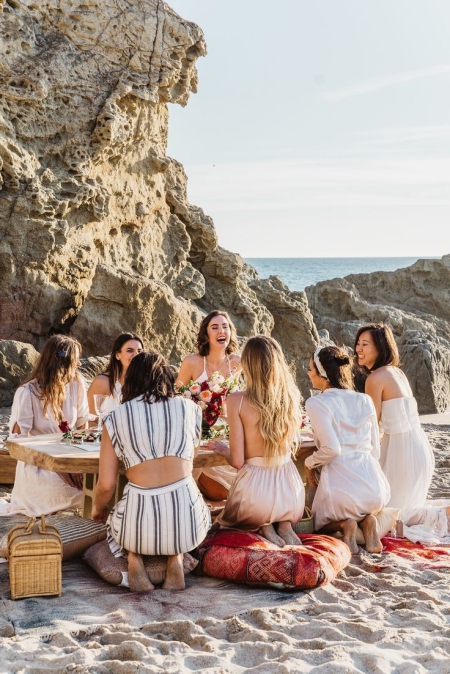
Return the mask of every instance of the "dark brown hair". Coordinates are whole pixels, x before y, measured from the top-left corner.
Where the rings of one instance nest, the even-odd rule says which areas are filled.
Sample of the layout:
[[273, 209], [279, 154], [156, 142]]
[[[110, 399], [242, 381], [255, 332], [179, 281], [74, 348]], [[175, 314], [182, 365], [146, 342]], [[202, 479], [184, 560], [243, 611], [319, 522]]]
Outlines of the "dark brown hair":
[[[340, 347], [331, 345], [323, 347], [317, 356], [326, 373], [330, 383], [333, 388], [341, 389], [354, 390], [352, 370], [352, 362], [350, 357], [345, 350]], [[310, 355], [316, 373], [320, 376], [314, 361], [314, 356]]]
[[33, 393], [44, 402], [43, 413], [46, 418], [49, 406], [54, 417], [58, 422], [63, 420], [62, 408], [65, 398], [65, 386], [75, 378], [81, 379], [76, 371], [81, 353], [81, 345], [76, 339], [63, 335], [54, 335], [46, 341], [31, 374], [25, 383], [35, 380], [33, 387]]
[[[372, 323], [359, 328], [356, 335], [354, 345], [354, 350], [356, 355], [356, 346], [362, 334], [367, 331], [371, 334], [378, 355], [376, 360], [370, 371], [373, 371], [383, 366], [389, 365], [399, 367], [400, 365], [400, 358], [398, 349], [391, 327], [386, 324], [378, 323]], [[369, 368], [363, 367], [366, 372], [369, 371]]]
[[113, 345], [108, 366], [104, 373], [109, 378], [110, 391], [113, 392], [117, 380], [121, 379], [123, 368], [121, 361], [116, 358], [116, 354], [120, 352], [125, 343], [131, 340], [139, 341], [143, 349], [143, 340], [137, 335], [130, 332], [126, 332], [119, 335], [116, 339]]
[[144, 401], [148, 403], [164, 401], [175, 396], [175, 377], [170, 366], [162, 354], [155, 352], [143, 351], [134, 357], [131, 361], [126, 373], [125, 380], [122, 392], [122, 403], [136, 398], [142, 396]]
[[207, 333], [207, 329], [212, 319], [219, 316], [223, 316], [227, 320], [230, 330], [230, 341], [226, 349], [226, 353], [230, 354], [238, 351], [238, 342], [236, 330], [227, 312], [219, 310], [213, 310], [204, 317], [200, 326], [197, 338], [197, 343], [198, 353], [202, 356], [208, 356], [210, 348], [208, 335]]

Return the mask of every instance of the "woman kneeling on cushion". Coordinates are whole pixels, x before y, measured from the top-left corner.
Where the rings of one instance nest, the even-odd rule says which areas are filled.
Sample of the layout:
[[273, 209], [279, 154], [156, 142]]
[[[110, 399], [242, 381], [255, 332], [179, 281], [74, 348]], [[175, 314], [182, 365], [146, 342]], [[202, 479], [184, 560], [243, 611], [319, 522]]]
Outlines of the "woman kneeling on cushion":
[[352, 366], [349, 356], [338, 346], [317, 347], [310, 360], [308, 374], [314, 389], [322, 390], [322, 395], [311, 397], [305, 403], [306, 411], [311, 421], [318, 450], [304, 461], [310, 486], [316, 486], [312, 473], [313, 469], [321, 467], [320, 479], [312, 506], [316, 532], [326, 534], [340, 532], [353, 554], [359, 552], [356, 540], [357, 522], [361, 523], [367, 552], [380, 552], [382, 548], [374, 515], [385, 507], [390, 497], [389, 485], [379, 466], [380, 447], [378, 425], [374, 404], [368, 395], [353, 390]]
[[201, 435], [201, 409], [191, 400], [175, 395], [173, 372], [162, 354], [142, 352], [133, 358], [128, 368], [122, 393], [122, 403], [105, 418], [101, 444], [99, 478], [96, 488], [92, 516], [95, 521], [105, 522], [108, 515], [108, 504], [114, 492], [120, 460], [124, 463], [128, 480], [122, 499], [115, 505], [108, 518], [108, 542], [115, 557], [128, 556], [129, 588], [137, 592], [147, 592], [154, 589], [144, 567], [143, 555], [167, 555], [168, 559], [164, 589], [184, 590], [183, 553], [193, 550], [203, 541], [211, 525], [210, 514], [192, 476], [193, 458], [199, 446]]

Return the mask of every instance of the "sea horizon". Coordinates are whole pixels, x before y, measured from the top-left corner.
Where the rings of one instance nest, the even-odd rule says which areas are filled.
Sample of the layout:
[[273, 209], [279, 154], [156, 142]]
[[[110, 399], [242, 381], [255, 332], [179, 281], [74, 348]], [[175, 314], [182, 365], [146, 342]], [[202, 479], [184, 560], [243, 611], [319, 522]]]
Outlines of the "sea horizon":
[[242, 258], [256, 269], [261, 279], [274, 275], [279, 276], [286, 285], [293, 291], [301, 291], [310, 285], [314, 285], [319, 282], [336, 278], [342, 278], [350, 274], [371, 273], [379, 271], [393, 271], [410, 266], [421, 259], [441, 259], [440, 257], [422, 256], [406, 256], [360, 257], [352, 256], [342, 257], [272, 257]]

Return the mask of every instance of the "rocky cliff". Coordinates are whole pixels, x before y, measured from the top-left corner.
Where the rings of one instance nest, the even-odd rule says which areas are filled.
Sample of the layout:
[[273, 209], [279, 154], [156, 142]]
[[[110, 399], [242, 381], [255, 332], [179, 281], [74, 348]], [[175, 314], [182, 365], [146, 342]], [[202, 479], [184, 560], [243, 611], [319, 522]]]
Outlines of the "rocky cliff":
[[391, 272], [352, 275], [319, 283], [305, 290], [317, 329], [327, 329], [333, 341], [353, 347], [355, 333], [360, 325], [370, 322], [385, 322], [390, 324], [397, 339], [403, 366], [419, 403], [419, 409], [422, 415], [448, 411], [450, 405], [450, 254], [438, 260], [419, 260], [410, 267]]
[[0, 0], [0, 338], [30, 343], [39, 348], [51, 332], [68, 332], [81, 340], [86, 356], [107, 354], [116, 335], [125, 329], [140, 332], [147, 346], [160, 350], [176, 365], [184, 355], [194, 349], [196, 332], [204, 312], [216, 307], [229, 310], [241, 336], [262, 332], [279, 338], [298, 371], [298, 381], [305, 392], [309, 388], [304, 365], [318, 338], [304, 293], [293, 293], [277, 279], [263, 281], [239, 256], [220, 249], [212, 220], [188, 201], [186, 177], [182, 165], [167, 156], [168, 103], [185, 105], [197, 86], [196, 59], [207, 52], [201, 28], [184, 20], [160, 0], [39, 0]]

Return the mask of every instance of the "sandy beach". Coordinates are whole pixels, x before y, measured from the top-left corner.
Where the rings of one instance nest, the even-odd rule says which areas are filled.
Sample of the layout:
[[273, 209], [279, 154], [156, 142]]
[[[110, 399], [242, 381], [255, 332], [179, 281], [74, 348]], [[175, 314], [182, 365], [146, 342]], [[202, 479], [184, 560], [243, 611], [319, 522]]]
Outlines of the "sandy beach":
[[[404, 558], [395, 554], [370, 555], [362, 551], [332, 583], [317, 589], [292, 593], [269, 589], [248, 587], [189, 574], [185, 592], [155, 591], [152, 595], [142, 596], [108, 585], [78, 559], [63, 564], [63, 596], [10, 601], [7, 565], [0, 567], [2, 594], [0, 614], [1, 674], [27, 672], [77, 673], [182, 672], [201, 671], [210, 673], [243, 672], [385, 673], [414, 674], [431, 673], [448, 674], [450, 652], [450, 559]], [[435, 451], [436, 469], [429, 496], [433, 498], [450, 498], [450, 418], [445, 414], [421, 419]], [[0, 433], [5, 437], [9, 408], [0, 409]], [[6, 496], [11, 488], [0, 486], [1, 495]]]

